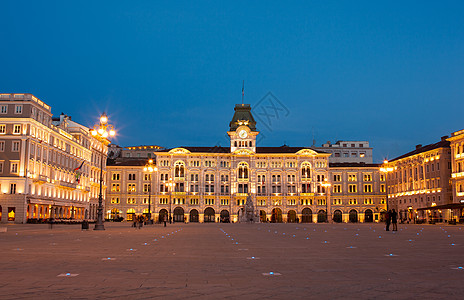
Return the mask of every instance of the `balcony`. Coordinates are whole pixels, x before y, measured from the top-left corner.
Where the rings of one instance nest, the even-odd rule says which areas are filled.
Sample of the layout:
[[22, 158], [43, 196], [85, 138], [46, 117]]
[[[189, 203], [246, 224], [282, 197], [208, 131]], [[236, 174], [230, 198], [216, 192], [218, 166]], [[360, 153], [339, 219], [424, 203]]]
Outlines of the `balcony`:
[[63, 181], [57, 180], [55, 180], [54, 183], [59, 186], [66, 189], [70, 189], [73, 190], [77, 188], [77, 183], [71, 183]]
[[46, 182], [49, 182], [49, 178], [47, 176], [43, 175], [33, 175], [33, 182], [37, 183], [42, 184]]

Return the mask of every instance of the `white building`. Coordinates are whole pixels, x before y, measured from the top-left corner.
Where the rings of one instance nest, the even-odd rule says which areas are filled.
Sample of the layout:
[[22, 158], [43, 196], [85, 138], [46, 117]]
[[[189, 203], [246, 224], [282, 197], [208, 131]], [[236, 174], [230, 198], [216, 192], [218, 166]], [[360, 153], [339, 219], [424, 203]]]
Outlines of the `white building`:
[[88, 128], [73, 121], [67, 116], [63, 114], [58, 118], [52, 120], [51, 108], [41, 100], [30, 94], [0, 94], [0, 222], [14, 222], [18, 223], [33, 222], [42, 222], [51, 217], [57, 219], [95, 219], [99, 188], [100, 161], [104, 160], [103, 166], [106, 166], [106, 156], [107, 148], [91, 136]]
[[373, 160], [372, 156], [373, 152], [373, 148], [369, 147], [369, 141], [338, 141], [333, 144], [329, 141], [321, 146], [323, 147], [312, 147], [313, 149], [333, 154], [329, 157], [330, 163], [361, 163], [372, 164]]

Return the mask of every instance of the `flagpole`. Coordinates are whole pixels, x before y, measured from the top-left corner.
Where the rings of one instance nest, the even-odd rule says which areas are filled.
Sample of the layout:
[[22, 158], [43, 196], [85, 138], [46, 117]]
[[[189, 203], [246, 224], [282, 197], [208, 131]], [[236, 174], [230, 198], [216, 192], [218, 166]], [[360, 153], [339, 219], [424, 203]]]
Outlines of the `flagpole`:
[[242, 82], [242, 106], [244, 106], [244, 79]]

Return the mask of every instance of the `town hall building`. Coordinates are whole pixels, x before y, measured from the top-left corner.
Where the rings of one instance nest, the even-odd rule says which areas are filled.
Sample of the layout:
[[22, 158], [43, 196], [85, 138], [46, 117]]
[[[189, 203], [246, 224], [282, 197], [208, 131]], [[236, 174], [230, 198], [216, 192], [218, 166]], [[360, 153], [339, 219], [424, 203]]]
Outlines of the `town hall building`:
[[128, 221], [141, 214], [151, 215], [155, 222], [165, 220], [177, 222], [240, 222], [247, 199], [251, 199], [256, 220], [263, 222], [324, 222], [328, 220], [336, 222], [378, 221], [385, 208], [385, 186], [380, 181], [385, 179], [379, 173], [379, 165], [359, 163], [347, 165], [337, 164], [332, 175], [329, 165], [330, 153], [309, 147], [292, 147], [285, 145], [278, 147], [259, 147], [256, 143], [259, 132], [249, 104], [237, 104], [227, 133], [230, 139], [230, 147], [192, 147], [186, 146], [163, 150], [155, 150], [152, 156], [156, 164], [155, 172], [147, 173], [145, 166], [148, 159], [134, 158], [121, 158], [107, 165], [109, 187], [106, 204], [106, 218], [122, 217]]

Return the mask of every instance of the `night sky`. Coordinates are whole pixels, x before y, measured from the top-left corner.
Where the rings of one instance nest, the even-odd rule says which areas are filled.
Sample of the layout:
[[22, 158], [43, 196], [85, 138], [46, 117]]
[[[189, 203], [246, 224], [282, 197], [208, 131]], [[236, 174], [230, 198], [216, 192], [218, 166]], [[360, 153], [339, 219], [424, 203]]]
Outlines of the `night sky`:
[[243, 79], [245, 83], [245, 103], [252, 104], [262, 137], [259, 141], [260, 146], [311, 146], [314, 137], [318, 146], [329, 140], [368, 140], [374, 148], [374, 161], [379, 162], [385, 158], [393, 158], [412, 150], [416, 144], [426, 144], [439, 141], [440, 137], [464, 128], [463, 116], [464, 102], [464, 1], [363, 1], [45, 1], [4, 1], [0, 1], [0, 93], [32, 93], [51, 106], [54, 114], [66, 113], [79, 123], [90, 126], [96, 123], [101, 112], [106, 111], [118, 132], [115, 143], [124, 146], [154, 144], [169, 147], [185, 145], [194, 146], [227, 145], [226, 133], [236, 103], [241, 103]]

